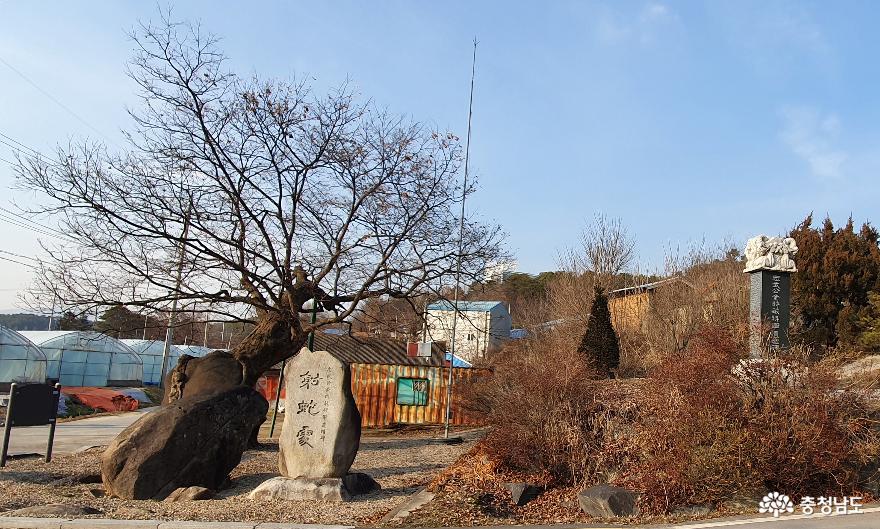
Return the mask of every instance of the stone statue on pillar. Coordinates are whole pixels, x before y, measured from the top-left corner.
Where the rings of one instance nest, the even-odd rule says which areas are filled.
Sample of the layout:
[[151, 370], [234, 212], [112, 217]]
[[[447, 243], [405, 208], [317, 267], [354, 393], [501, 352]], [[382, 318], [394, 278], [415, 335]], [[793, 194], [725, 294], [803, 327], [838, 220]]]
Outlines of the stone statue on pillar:
[[769, 237], [764, 234], [749, 239], [745, 252], [747, 260], [744, 272], [750, 274], [750, 323], [751, 327], [750, 346], [752, 357], [759, 357], [766, 348], [770, 353], [789, 348], [789, 336], [791, 285], [791, 274], [798, 271], [792, 256], [799, 250], [793, 238]]

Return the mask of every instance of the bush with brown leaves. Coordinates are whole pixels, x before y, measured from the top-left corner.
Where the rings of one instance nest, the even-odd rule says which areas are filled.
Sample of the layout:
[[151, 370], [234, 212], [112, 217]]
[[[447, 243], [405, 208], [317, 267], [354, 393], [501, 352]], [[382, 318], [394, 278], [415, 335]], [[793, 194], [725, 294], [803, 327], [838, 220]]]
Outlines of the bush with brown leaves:
[[643, 493], [642, 505], [646, 512], [665, 512], [683, 505], [722, 502], [739, 491], [762, 488], [783, 492], [791, 496], [847, 495], [858, 489], [858, 467], [878, 457], [877, 435], [872, 430], [864, 394], [848, 389], [839, 390], [835, 374], [821, 366], [808, 364], [795, 357], [743, 360], [734, 339], [720, 330], [704, 330], [694, 337], [684, 352], [669, 358], [651, 372], [649, 389], [642, 394], [639, 417], [627, 447], [632, 463], [618, 482]]

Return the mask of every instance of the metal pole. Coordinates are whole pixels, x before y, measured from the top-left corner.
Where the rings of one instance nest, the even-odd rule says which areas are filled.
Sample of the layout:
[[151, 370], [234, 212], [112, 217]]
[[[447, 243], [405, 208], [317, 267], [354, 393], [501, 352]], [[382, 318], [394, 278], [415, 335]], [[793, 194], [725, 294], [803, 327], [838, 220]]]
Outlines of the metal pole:
[[5, 467], [12, 424], [12, 417], [15, 391], [17, 384], [13, 382], [10, 387], [9, 398], [7, 406], [2, 449], [0, 453], [0, 467]]
[[178, 299], [178, 295], [182, 281], [182, 277], [185, 255], [185, 241], [188, 235], [190, 217], [192, 205], [185, 214], [183, 229], [181, 238], [180, 253], [176, 280], [175, 295], [172, 302], [172, 307], [166, 332], [165, 344], [163, 349], [162, 364], [160, 375], [159, 386], [164, 389], [165, 387], [165, 377], [173, 339], [173, 334], [176, 317]]
[[[278, 387], [276, 391], [275, 399], [275, 403], [270, 430], [270, 438], [273, 438], [276, 422], [276, 418], [278, 411], [280, 399], [280, 395], [282, 390], [284, 379], [284, 373], [286, 365], [286, 359], [283, 360], [279, 377]], [[317, 301], [313, 298], [312, 303], [311, 323], [313, 326], [316, 322], [317, 308]], [[313, 329], [308, 338], [308, 346], [310, 350], [314, 350], [314, 331]]]
[[477, 41], [475, 37], [473, 44], [472, 76], [471, 78], [466, 146], [464, 180], [462, 191], [462, 197], [456, 273], [455, 289], [454, 296], [452, 336], [450, 351], [449, 372], [447, 386], [444, 438], [449, 439], [451, 412], [453, 377], [456, 341], [460, 284], [461, 262], [463, 247], [463, 236], [465, 220], [465, 201], [467, 193], [467, 185], [469, 172], [469, 150], [471, 138], [471, 130], [474, 84]]
[[60, 393], [60, 384], [56, 383], [53, 392], [53, 409], [49, 432], [46, 456], [44, 461], [47, 463], [51, 462], [55, 432], [57, 420], [57, 410]]
[[47, 330], [51, 331], [52, 329], [52, 324], [54, 317], [56, 302], [57, 298], [57, 294], [53, 294], [53, 302], [49, 320]]

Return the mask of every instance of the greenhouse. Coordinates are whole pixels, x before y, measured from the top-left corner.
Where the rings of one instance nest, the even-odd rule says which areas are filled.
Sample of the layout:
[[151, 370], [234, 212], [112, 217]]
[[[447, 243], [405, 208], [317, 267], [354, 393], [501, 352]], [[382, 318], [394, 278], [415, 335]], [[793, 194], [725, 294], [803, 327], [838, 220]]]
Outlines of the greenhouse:
[[9, 385], [13, 382], [45, 382], [46, 378], [47, 361], [44, 353], [29, 340], [14, 330], [0, 326], [0, 391], [8, 391]]
[[[164, 350], [165, 342], [160, 340], [123, 339], [121, 341], [133, 349], [141, 358], [143, 362], [143, 381], [145, 385], [158, 385], [161, 380], [161, 367]], [[166, 372], [170, 371], [176, 366], [179, 356], [183, 353], [179, 346], [172, 345], [169, 354]]]
[[23, 331], [20, 333], [41, 349], [46, 358], [46, 377], [51, 380], [57, 380], [64, 386], [141, 386], [143, 379], [143, 362], [136, 352], [118, 339], [92, 331]]
[[[161, 380], [160, 374], [165, 342], [160, 340], [124, 339], [120, 340], [133, 349], [142, 359], [144, 372], [143, 379], [144, 385], [158, 385]], [[193, 345], [172, 345], [166, 368], [166, 373], [172, 371], [177, 364], [180, 355], [185, 354], [195, 357], [203, 356], [213, 350], [205, 347]]]

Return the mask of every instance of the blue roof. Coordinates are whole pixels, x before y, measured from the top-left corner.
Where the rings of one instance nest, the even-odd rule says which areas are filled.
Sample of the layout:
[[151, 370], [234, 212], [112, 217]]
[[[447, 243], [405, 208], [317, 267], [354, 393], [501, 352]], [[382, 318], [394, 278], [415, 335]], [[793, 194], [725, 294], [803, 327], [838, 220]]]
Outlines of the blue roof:
[[[459, 301], [457, 305], [460, 311], [490, 312], [495, 307], [503, 303], [499, 301]], [[447, 311], [454, 310], [455, 305], [452, 301], [445, 300], [440, 301], [429, 304], [427, 308], [429, 310], [438, 310]]]
[[[455, 356], [453, 360], [453, 367], [464, 368], [469, 368], [473, 367], [471, 363], [457, 356]], [[445, 355], [445, 359], [448, 364], [452, 355], [448, 351]]]

